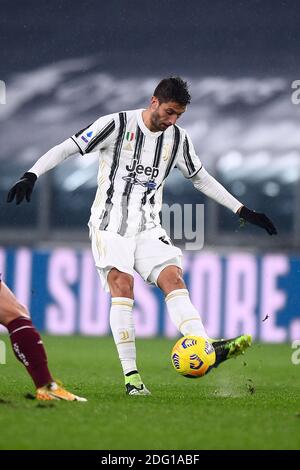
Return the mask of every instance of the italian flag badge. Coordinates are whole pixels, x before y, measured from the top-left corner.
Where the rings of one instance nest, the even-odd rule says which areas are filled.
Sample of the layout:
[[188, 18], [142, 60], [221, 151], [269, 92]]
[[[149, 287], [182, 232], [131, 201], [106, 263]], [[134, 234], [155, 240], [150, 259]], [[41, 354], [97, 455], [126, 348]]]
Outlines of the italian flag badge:
[[126, 140], [130, 142], [131, 141], [134, 139], [134, 132], [132, 132], [128, 131], [126, 134]]

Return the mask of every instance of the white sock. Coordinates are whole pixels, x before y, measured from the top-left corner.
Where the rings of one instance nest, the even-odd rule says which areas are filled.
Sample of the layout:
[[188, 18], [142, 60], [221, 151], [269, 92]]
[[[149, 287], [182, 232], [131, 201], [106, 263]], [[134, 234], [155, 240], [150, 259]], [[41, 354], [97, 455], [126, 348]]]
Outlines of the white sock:
[[112, 299], [110, 313], [110, 325], [121, 363], [123, 369], [124, 375], [134, 370], [137, 370], [136, 363], [135, 331], [132, 310], [134, 301], [132, 299], [123, 297], [114, 297]]
[[203, 337], [207, 339], [208, 337], [204, 327], [200, 316], [198, 312], [191, 302], [190, 299], [188, 290], [184, 289], [178, 289], [171, 292], [167, 295], [165, 299], [170, 317], [172, 321], [178, 330], [185, 336], [190, 335], [195, 336], [199, 336]]

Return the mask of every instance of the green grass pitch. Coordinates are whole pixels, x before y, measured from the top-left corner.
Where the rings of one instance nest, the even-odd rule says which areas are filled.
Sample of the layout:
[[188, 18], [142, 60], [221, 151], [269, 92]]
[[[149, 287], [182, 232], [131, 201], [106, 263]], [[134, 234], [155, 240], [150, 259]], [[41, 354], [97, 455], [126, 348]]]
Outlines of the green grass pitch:
[[293, 365], [291, 361], [292, 350], [290, 345], [269, 345], [255, 344], [244, 356], [227, 362], [203, 378], [192, 380], [181, 377], [173, 369], [170, 362], [170, 352], [174, 341], [163, 339], [141, 339], [137, 341], [140, 373], [152, 393], [152, 397], [129, 397], [125, 395], [122, 377], [112, 338], [62, 337], [44, 337], [52, 371], [55, 377], [60, 378], [69, 389], [88, 398], [88, 403], [49, 402], [45, 404], [24, 398], [27, 392], [33, 392], [33, 387], [22, 366], [14, 359], [6, 335], [3, 339], [7, 344], [7, 365], [0, 365], [0, 449], [146, 449], [162, 449], [166, 450], [187, 449], [300, 449], [300, 365]]

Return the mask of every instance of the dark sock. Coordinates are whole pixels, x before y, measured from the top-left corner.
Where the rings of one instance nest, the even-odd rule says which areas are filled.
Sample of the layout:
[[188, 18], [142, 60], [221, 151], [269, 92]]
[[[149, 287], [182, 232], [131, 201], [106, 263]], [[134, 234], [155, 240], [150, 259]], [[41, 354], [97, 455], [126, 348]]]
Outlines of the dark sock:
[[7, 325], [13, 350], [16, 357], [26, 368], [37, 388], [41, 387], [53, 381], [53, 379], [49, 371], [47, 363], [47, 356], [40, 336], [29, 318], [28, 318], [22, 316], [12, 321]]

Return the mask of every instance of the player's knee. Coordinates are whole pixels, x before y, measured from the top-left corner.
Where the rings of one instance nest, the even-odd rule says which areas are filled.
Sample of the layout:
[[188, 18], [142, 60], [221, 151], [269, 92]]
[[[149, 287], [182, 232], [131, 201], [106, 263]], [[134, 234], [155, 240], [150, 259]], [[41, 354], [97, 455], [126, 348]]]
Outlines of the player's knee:
[[157, 281], [157, 285], [161, 288], [166, 295], [173, 291], [173, 290], [185, 288], [185, 284], [182, 275], [182, 271], [179, 267], [175, 266], [169, 266], [163, 270], [160, 274]]
[[133, 298], [133, 284], [129, 279], [119, 278], [112, 284], [111, 289], [111, 294], [114, 296], [120, 297]]
[[173, 290], [185, 288], [185, 284], [182, 275], [179, 273], [174, 273], [174, 276], [166, 282], [167, 287], [168, 285], [168, 290]]
[[11, 311], [9, 316], [11, 321], [22, 316], [29, 318], [30, 316], [28, 311], [26, 307], [23, 305], [19, 303], [17, 303], [12, 311]]
[[19, 303], [18, 302], [17, 308], [18, 316], [24, 316], [29, 318], [30, 317], [28, 309], [23, 305]]
[[17, 304], [13, 305], [0, 316], [0, 323], [5, 326], [6, 326], [11, 322], [22, 316], [29, 318], [29, 313], [26, 307], [19, 303], [15, 303]]
[[133, 277], [126, 273], [122, 273], [116, 270], [112, 270], [109, 274], [108, 281], [110, 289], [111, 295], [119, 297], [133, 298]]

